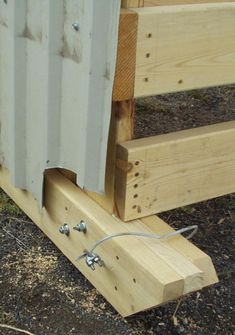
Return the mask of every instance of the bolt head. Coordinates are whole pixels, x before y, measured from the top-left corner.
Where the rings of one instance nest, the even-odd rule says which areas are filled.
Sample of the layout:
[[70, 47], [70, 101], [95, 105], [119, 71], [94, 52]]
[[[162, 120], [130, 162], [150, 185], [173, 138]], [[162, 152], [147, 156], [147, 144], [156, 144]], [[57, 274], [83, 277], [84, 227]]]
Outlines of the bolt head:
[[75, 31], [79, 31], [80, 27], [78, 22], [74, 22], [72, 25], [72, 26]]
[[70, 230], [68, 224], [65, 224], [59, 228], [59, 231], [60, 233], [68, 236], [70, 234]]
[[86, 224], [82, 219], [81, 222], [74, 227], [73, 228], [73, 229], [79, 231], [77, 232], [81, 232], [86, 233], [87, 231], [87, 226]]

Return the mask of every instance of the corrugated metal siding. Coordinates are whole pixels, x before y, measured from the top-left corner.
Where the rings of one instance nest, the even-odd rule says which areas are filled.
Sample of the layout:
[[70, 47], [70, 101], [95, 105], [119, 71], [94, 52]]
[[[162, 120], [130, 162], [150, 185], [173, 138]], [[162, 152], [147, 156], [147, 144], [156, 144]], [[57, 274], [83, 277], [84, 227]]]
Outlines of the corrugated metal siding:
[[[111, 100], [116, 58], [120, 4], [120, 0], [13, 0], [0, 2], [0, 119], [1, 123], [0, 140], [0, 163], [10, 169], [14, 186], [31, 191], [37, 199], [41, 199], [42, 192], [43, 174], [45, 169], [56, 167], [62, 167], [77, 173], [77, 183], [82, 187], [98, 192], [104, 191], [104, 183], [106, 152], [111, 109]], [[78, 23], [79, 29], [73, 29], [73, 23]]]

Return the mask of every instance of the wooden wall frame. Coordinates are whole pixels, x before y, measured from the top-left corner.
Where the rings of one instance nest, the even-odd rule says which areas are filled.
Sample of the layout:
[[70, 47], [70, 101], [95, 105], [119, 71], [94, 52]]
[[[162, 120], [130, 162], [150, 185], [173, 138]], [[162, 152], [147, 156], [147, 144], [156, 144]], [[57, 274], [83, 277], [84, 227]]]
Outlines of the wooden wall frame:
[[[173, 0], [123, 0], [120, 18], [118, 51], [115, 82], [113, 92], [113, 103], [106, 171], [106, 193], [102, 195], [82, 190], [75, 185], [75, 175], [69, 171], [52, 169], [45, 172], [44, 203], [43, 211], [39, 211], [39, 204], [29, 192], [14, 188], [11, 183], [9, 170], [0, 167], [0, 185], [3, 189], [62, 251], [71, 261], [106, 298], [122, 316], [128, 316], [174, 299], [217, 282], [217, 276], [210, 258], [181, 235], [164, 241], [151, 241], [136, 237], [132, 238], [124, 237], [108, 241], [99, 248], [99, 254], [105, 262], [105, 266], [96, 268], [95, 275], [84, 261], [77, 262], [76, 258], [98, 240], [111, 234], [134, 231], [157, 234], [165, 234], [174, 230], [154, 214], [158, 212], [197, 202], [235, 191], [235, 121], [145, 139], [133, 140], [133, 130], [135, 98], [138, 97], [234, 83], [235, 77], [235, 1]], [[71, 229], [69, 236], [61, 235], [58, 228], [67, 223], [72, 228], [83, 219], [89, 228], [86, 234], [80, 233]]]
[[234, 147], [235, 139], [235, 121], [231, 121], [214, 125], [197, 128], [125, 142], [119, 145], [117, 150], [116, 201], [120, 216], [124, 221], [169, 210], [235, 192], [235, 151]]
[[152, 95], [189, 90], [212, 86], [230, 84], [235, 82], [235, 26], [234, 22], [235, 12], [235, 2], [209, 3], [189, 5], [161, 6], [131, 9], [122, 11], [121, 22], [132, 21], [128, 26], [128, 33], [120, 34], [117, 69], [113, 95], [113, 100], [122, 100]]
[[183, 4], [183, 5], [192, 4], [211, 3], [217, 3], [230, 2], [234, 2], [234, 0], [122, 0], [122, 7], [125, 8], [133, 8], [144, 7], [163, 6], [169, 6]]

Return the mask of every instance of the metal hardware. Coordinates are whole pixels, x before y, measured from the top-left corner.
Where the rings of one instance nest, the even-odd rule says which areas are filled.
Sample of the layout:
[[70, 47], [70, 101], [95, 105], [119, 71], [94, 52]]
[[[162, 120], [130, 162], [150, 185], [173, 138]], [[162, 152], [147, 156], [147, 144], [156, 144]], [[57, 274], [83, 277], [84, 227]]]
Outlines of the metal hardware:
[[189, 239], [195, 235], [198, 229], [198, 225], [195, 225], [187, 227], [161, 235], [149, 233], [139, 232], [122, 232], [113, 234], [106, 236], [99, 240], [95, 242], [95, 244], [88, 250], [84, 250], [84, 253], [77, 258], [77, 262], [78, 261], [84, 258], [85, 258], [87, 266], [91, 268], [93, 270], [95, 270], [95, 264], [99, 264], [97, 265], [102, 266], [104, 265], [104, 261], [100, 258], [100, 256], [94, 253], [94, 250], [100, 245], [105, 242], [114, 238], [125, 236], [134, 236], [146, 238], [158, 239], [168, 239], [170, 238], [189, 231], [193, 231], [185, 238]]
[[101, 268], [104, 264], [104, 263], [102, 259], [101, 259], [99, 255], [95, 254], [87, 254], [86, 257], [86, 262], [87, 266], [91, 268], [94, 272], [95, 268], [95, 264], [98, 264]]
[[59, 228], [59, 231], [60, 233], [66, 235], [67, 237], [70, 233], [69, 225], [67, 224], [65, 224]]
[[73, 227], [73, 229], [79, 232], [83, 232], [85, 234], [87, 231], [87, 224], [82, 220], [81, 219], [80, 223]]
[[78, 22], [74, 22], [72, 25], [72, 26], [75, 31], [79, 31], [80, 27]]
[[84, 258], [85, 258], [86, 264], [86, 265], [94, 271], [95, 269], [95, 264], [97, 264], [101, 267], [104, 266], [104, 262], [99, 255], [98, 255], [94, 253], [90, 253], [89, 251], [85, 250], [84, 249], [84, 253], [77, 258], [77, 262], [78, 261]]

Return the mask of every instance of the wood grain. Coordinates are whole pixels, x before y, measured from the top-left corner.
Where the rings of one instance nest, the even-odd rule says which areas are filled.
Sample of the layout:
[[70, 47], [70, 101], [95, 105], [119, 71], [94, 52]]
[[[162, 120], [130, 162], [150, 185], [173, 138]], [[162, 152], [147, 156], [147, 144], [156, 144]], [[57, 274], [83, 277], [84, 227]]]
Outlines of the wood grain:
[[126, 8], [139, 7], [143, 7], [144, 5], [144, 0], [121, 0], [121, 4], [122, 8]]
[[137, 47], [135, 83], [135, 97], [182, 91], [207, 87], [235, 83], [235, 3], [224, 3], [222, 4], [209, 4], [185, 6], [181, 5], [177, 6], [142, 8], [133, 10], [139, 15]]
[[161, 6], [172, 5], [187, 4], [191, 4], [210, 3], [217, 3], [230, 2], [234, 2], [235, 0], [122, 0], [122, 7], [125, 8], [133, 8], [144, 7]]
[[[45, 207], [41, 213], [37, 202], [29, 192], [16, 189], [11, 185], [8, 171], [0, 167], [0, 185], [11, 197], [35, 222], [39, 227], [62, 251], [71, 261], [104, 296], [123, 316], [127, 316], [162, 303], [179, 297], [187, 293], [200, 289], [205, 286], [217, 282], [217, 278], [211, 260], [202, 252], [181, 236], [175, 237], [170, 241], [155, 241], [131, 237], [125, 237], [112, 240], [100, 246], [96, 251], [105, 262], [105, 267], [95, 269], [95, 273], [88, 268], [83, 260], [79, 262], [76, 259], [83, 251], [99, 239], [107, 235], [120, 232], [136, 231], [153, 232], [160, 234], [166, 233], [172, 230], [165, 222], [156, 217], [146, 223], [139, 220], [126, 224], [114, 216], [110, 215], [92, 200], [81, 190], [56, 170], [47, 171], [45, 179]], [[88, 230], [86, 234], [81, 234], [71, 228], [81, 220], [88, 222]], [[61, 235], [57, 229], [66, 222], [71, 227], [69, 236]], [[183, 247], [179, 250], [179, 242]]]
[[105, 194], [100, 194], [96, 193], [85, 190], [86, 193], [101, 206], [105, 209], [110, 213], [117, 213], [117, 207], [115, 203], [115, 180], [116, 158], [116, 145], [121, 142], [131, 140], [133, 137], [135, 104], [134, 100], [128, 100], [126, 101], [121, 101], [113, 102], [112, 109], [112, 114], [109, 132], [109, 136], [107, 156], [106, 164], [105, 185]]
[[116, 71], [114, 83], [113, 94], [113, 101], [121, 101], [131, 99], [133, 98], [134, 94], [135, 71], [136, 55], [137, 30], [138, 24], [138, 17], [137, 13], [130, 11], [126, 10], [122, 10], [120, 16], [119, 32], [118, 51], [117, 56]]
[[124, 143], [118, 146], [117, 171], [117, 183], [119, 187], [116, 194], [116, 200], [121, 218], [124, 220], [130, 220], [179, 207], [231, 193], [235, 191], [235, 152], [234, 148], [235, 138], [235, 121], [234, 121], [163, 135], [136, 140]]

